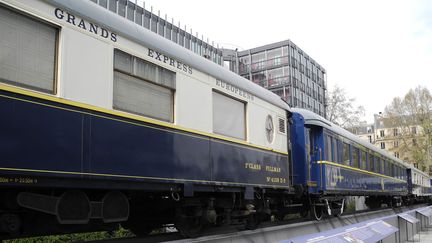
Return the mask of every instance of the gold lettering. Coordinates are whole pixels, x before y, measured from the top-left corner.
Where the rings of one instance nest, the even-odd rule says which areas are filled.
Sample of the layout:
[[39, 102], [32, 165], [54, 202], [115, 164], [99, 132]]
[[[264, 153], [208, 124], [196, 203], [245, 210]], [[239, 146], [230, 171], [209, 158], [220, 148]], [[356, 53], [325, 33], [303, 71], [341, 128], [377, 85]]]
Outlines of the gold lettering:
[[270, 172], [274, 172], [279, 173], [281, 172], [281, 168], [280, 167], [266, 166], [266, 171]]
[[250, 163], [246, 162], [248, 163], [245, 163], [245, 167], [246, 169], [255, 170], [261, 170], [261, 166], [260, 164]]

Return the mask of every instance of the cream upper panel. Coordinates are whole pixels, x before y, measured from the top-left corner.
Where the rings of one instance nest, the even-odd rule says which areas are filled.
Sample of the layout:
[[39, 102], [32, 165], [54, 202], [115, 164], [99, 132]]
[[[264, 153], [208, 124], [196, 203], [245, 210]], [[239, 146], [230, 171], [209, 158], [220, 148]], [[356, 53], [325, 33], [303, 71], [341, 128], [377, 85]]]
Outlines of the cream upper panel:
[[[229, 84], [223, 81], [214, 78], [191, 67], [186, 69], [171, 64], [169, 54], [157, 52], [130, 41], [119, 36], [118, 41], [113, 45], [117, 48], [143, 59], [168, 69], [176, 73], [175, 112], [174, 123], [180, 126], [210, 133], [213, 132], [212, 91], [216, 90], [225, 94], [230, 97], [240, 100], [246, 103], [246, 117], [247, 141], [253, 144], [268, 147], [281, 151], [287, 151], [287, 135], [276, 132], [277, 126], [277, 119], [280, 117], [285, 119], [286, 114], [284, 110], [266, 102], [257, 97]], [[275, 130], [273, 142], [269, 143], [266, 138], [265, 123], [267, 115], [272, 115]], [[154, 58], [159, 55], [159, 59]], [[169, 59], [166, 61], [166, 55]]]
[[59, 85], [60, 92], [60, 96], [64, 98], [109, 109], [112, 109], [112, 86], [111, 88], [112, 70], [108, 68], [112, 66], [112, 48], [105, 43], [95, 39], [89, 36], [68, 28], [63, 28], [61, 32], [61, 43], [60, 47], [63, 53], [59, 67], [61, 73]]
[[[75, 15], [73, 22], [68, 16], [66, 10], [56, 11], [55, 7], [49, 5], [42, 1], [8, 0], [0, 0], [20, 9], [50, 22], [60, 27], [58, 54], [58, 91], [57, 96], [67, 99], [108, 109], [112, 109], [113, 99], [113, 50], [116, 48], [170, 70], [176, 73], [176, 87], [174, 105], [174, 124], [183, 127], [209, 133], [213, 132], [212, 94], [213, 90], [217, 90], [242, 101], [246, 103], [246, 116], [247, 142], [281, 151], [287, 151], [286, 135], [280, 134], [276, 131], [278, 117], [285, 118], [285, 111], [281, 108], [271, 104], [236, 87], [223, 87], [222, 83], [227, 80], [218, 80], [205, 73], [199, 71], [173, 58], [167, 53], [159, 52], [145, 47], [113, 33], [108, 29], [102, 32], [101, 27], [96, 31], [90, 31], [90, 26], [92, 22]], [[266, 138], [265, 120], [268, 115], [273, 117], [274, 137], [273, 142], [269, 143]], [[84, 21], [84, 28], [80, 23]], [[191, 56], [196, 55], [190, 51]]]

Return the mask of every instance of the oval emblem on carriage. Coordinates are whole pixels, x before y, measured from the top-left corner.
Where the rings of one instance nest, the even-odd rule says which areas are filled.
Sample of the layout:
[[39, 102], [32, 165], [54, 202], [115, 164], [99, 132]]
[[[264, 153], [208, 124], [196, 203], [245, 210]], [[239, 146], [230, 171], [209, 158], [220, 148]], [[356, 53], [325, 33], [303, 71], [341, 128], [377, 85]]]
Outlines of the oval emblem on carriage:
[[265, 127], [267, 140], [270, 144], [271, 143], [273, 142], [274, 134], [274, 127], [273, 120], [271, 116], [272, 115], [268, 115], [266, 119], [266, 122]]

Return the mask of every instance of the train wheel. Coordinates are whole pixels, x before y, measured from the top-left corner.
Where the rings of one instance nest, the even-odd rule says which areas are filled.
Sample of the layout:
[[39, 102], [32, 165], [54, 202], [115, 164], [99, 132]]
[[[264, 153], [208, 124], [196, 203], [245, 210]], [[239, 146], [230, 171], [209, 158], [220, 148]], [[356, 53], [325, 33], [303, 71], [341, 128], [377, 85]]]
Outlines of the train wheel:
[[305, 210], [300, 211], [300, 216], [303, 218], [307, 218], [309, 214], [309, 210], [305, 209]]
[[189, 216], [183, 215], [176, 219], [175, 226], [182, 236], [189, 238], [194, 237], [198, 237], [201, 233], [203, 229], [203, 224], [200, 216]]
[[318, 220], [318, 221], [322, 219], [323, 213], [323, 208], [322, 206], [312, 205], [311, 208], [311, 215], [312, 219], [317, 220]]
[[258, 228], [258, 227], [261, 222], [261, 217], [260, 213], [251, 213], [246, 220], [245, 225], [245, 229], [249, 230], [253, 230]]
[[179, 207], [176, 211], [175, 226], [182, 236], [189, 238], [198, 237], [201, 233], [204, 227], [203, 212], [202, 207], [193, 206], [188, 207]]

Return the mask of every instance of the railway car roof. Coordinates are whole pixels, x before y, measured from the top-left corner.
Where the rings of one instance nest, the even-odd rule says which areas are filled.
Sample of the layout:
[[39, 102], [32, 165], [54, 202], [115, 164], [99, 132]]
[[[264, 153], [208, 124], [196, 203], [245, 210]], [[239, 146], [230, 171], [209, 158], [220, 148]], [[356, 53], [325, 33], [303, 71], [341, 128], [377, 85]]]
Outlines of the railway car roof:
[[146, 47], [162, 52], [187, 64], [195, 69], [199, 70], [212, 76], [246, 91], [274, 105], [286, 110], [290, 110], [290, 107], [279, 96], [252, 82], [232, 72], [221, 66], [216, 64], [173, 42], [164, 38], [141, 26], [102, 7], [88, 0], [76, 0], [72, 1], [56, 0], [44, 0], [55, 6], [61, 7], [68, 11], [98, 23], [121, 35]]
[[297, 108], [292, 108], [290, 112], [297, 113], [303, 116], [304, 120], [305, 120], [305, 124], [321, 126], [333, 132], [359, 144], [367, 148], [368, 149], [387, 157], [401, 164], [407, 168], [414, 168], [412, 165], [407, 163], [402, 160], [395, 157], [386, 151], [383, 150], [376, 147], [370, 143], [360, 138], [348, 131], [327, 120], [319, 115], [308, 110]]

